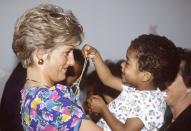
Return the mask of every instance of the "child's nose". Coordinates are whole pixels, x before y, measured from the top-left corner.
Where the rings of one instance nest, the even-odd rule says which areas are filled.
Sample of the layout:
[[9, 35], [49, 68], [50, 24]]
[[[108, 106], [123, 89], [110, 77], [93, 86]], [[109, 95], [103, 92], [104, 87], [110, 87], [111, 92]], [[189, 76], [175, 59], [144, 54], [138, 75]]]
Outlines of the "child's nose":
[[122, 62], [121, 64], [121, 68], [122, 72], [124, 71], [125, 63], [126, 62]]

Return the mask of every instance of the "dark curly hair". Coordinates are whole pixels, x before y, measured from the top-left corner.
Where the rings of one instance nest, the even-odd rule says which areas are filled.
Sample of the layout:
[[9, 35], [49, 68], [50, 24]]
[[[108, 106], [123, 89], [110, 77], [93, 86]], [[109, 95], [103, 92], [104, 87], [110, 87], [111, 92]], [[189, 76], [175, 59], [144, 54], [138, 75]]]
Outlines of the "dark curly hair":
[[176, 47], [173, 42], [166, 38], [167, 37], [157, 35], [149, 34], [150, 35], [143, 34], [132, 41], [128, 50], [132, 50], [136, 52], [137, 57], [140, 71], [146, 71], [150, 72], [153, 76], [153, 85], [156, 87], [160, 88], [161, 90], [165, 90], [167, 86], [173, 82], [178, 72], [179, 66], [180, 61], [179, 54]]

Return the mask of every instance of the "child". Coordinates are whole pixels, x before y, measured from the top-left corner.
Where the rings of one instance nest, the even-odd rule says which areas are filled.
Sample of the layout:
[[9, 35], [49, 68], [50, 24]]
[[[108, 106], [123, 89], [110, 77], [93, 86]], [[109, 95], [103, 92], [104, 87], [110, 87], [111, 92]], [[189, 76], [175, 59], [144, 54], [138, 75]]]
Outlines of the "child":
[[66, 74], [66, 78], [65, 80], [60, 82], [61, 84], [66, 85], [71, 87], [73, 84], [73, 83], [77, 82], [80, 77], [80, 76], [82, 72], [82, 70], [83, 72], [83, 73], [82, 78], [80, 81], [79, 86], [80, 89], [77, 89], [75, 85], [72, 89], [73, 94], [74, 93], [77, 92], [75, 99], [77, 104], [81, 106], [82, 108], [82, 105], [86, 98], [85, 97], [85, 93], [83, 88], [84, 86], [85, 81], [84, 83], [87, 73], [87, 71], [89, 64], [88, 62], [84, 70], [84, 72], [83, 70], [84, 62], [85, 64], [85, 59], [81, 50], [77, 48], [76, 47], [73, 51], [75, 62], [76, 63], [72, 66], [69, 66], [67, 71]]
[[98, 96], [94, 96], [89, 100], [90, 110], [101, 114], [103, 118], [97, 124], [102, 127], [106, 131], [132, 131], [136, 130], [147, 131], [155, 131], [159, 129], [163, 123], [164, 118], [163, 118], [166, 106], [162, 91], [174, 80], [178, 71], [179, 60], [179, 56], [175, 46], [173, 42], [164, 37], [156, 35], [145, 35], [143, 34], [137, 38], [132, 41], [127, 51], [127, 55], [126, 56], [127, 60], [121, 64], [122, 70], [122, 79], [116, 77], [112, 75], [110, 71], [103, 61], [98, 51], [94, 48], [86, 44], [83, 49], [85, 56], [92, 59], [99, 77], [104, 84], [110, 87], [121, 91], [120, 95], [108, 105], [108, 109], [102, 99]]
[[[65, 85], [71, 86], [80, 76], [82, 72], [85, 60], [83, 54], [80, 49], [76, 48], [73, 51], [75, 62], [75, 64], [74, 65], [69, 67], [66, 73], [66, 78], [64, 82]], [[83, 79], [82, 79], [83, 81], [85, 76], [86, 78], [87, 73], [87, 68], [88, 70], [89, 62], [86, 67], [84, 72], [83, 73]], [[84, 83], [82, 82], [80, 82], [80, 85]]]
[[[110, 102], [118, 96], [120, 92], [114, 89], [110, 88], [109, 88], [102, 83], [98, 76], [96, 71], [94, 70], [90, 73], [89, 73], [84, 81], [85, 81], [85, 85], [86, 95], [86, 100], [83, 105], [84, 107], [84, 109], [89, 118], [95, 122], [97, 122], [100, 118], [101, 116], [99, 114], [95, 113], [89, 112], [89, 109], [87, 100], [93, 95], [98, 95], [102, 97], [106, 104]], [[115, 76], [120, 78], [121, 76], [121, 70], [120, 68], [122, 60], [117, 61], [119, 62], [114, 62], [110, 60], [106, 60], [105, 63], [112, 73]]]

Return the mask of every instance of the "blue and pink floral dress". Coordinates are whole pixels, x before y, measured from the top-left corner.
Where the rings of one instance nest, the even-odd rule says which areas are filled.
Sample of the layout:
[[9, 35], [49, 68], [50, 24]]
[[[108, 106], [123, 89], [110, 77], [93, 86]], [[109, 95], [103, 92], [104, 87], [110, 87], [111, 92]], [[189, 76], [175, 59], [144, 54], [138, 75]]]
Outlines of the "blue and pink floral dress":
[[22, 118], [22, 123], [24, 130], [29, 131], [78, 131], [81, 123], [82, 119], [85, 119], [85, 115], [83, 111], [80, 106], [79, 106], [74, 102], [74, 98], [69, 87], [59, 84], [56, 85], [50, 88], [38, 87], [33, 87], [25, 88], [21, 90], [22, 100], [21, 108]]

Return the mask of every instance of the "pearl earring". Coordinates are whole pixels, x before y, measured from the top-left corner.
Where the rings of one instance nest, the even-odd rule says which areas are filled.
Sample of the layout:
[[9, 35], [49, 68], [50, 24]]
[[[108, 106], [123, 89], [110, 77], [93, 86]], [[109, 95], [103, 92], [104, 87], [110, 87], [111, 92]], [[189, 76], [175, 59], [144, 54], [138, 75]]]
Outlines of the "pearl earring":
[[39, 59], [38, 64], [41, 65], [44, 63], [43, 59]]

